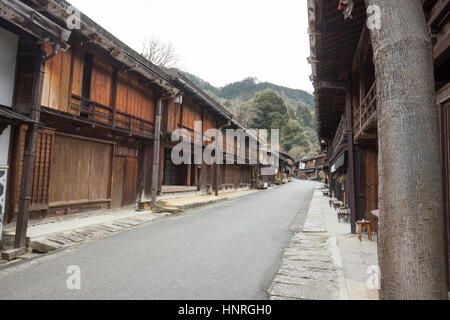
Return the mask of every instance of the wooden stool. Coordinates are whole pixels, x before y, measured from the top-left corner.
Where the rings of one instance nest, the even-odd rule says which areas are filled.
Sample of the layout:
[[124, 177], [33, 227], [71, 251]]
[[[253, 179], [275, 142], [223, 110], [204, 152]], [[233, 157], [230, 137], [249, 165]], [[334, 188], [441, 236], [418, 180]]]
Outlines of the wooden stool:
[[369, 221], [359, 221], [357, 222], [358, 226], [358, 237], [361, 242], [362, 240], [362, 228], [365, 227], [367, 231], [369, 240], [372, 241], [371, 230], [371, 222]]

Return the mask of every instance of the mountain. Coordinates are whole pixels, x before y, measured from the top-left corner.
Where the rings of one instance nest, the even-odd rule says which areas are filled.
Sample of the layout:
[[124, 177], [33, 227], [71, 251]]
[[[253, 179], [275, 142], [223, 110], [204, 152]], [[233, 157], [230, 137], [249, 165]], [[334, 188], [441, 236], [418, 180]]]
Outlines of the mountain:
[[[199, 77], [184, 71], [185, 76], [188, 78], [209, 95], [234, 114], [243, 125], [248, 127], [254, 121], [256, 116], [254, 102], [255, 94], [269, 89], [277, 95], [281, 96], [280, 100], [284, 100], [288, 108], [289, 126], [294, 129], [289, 132], [287, 131], [288, 125], [282, 133], [281, 137], [285, 149], [289, 148], [290, 155], [295, 159], [300, 159], [307, 155], [317, 155], [320, 148], [315, 126], [314, 116], [315, 110], [314, 97], [306, 91], [293, 89], [277, 85], [267, 82], [260, 82], [254, 78], [249, 78], [236, 82], [232, 83], [220, 88], [214, 86]], [[266, 119], [259, 119], [263, 121]]]
[[215, 87], [208, 82], [192, 74], [185, 72], [185, 75], [198, 86], [203, 90], [213, 94], [222, 99], [238, 101], [246, 101], [252, 98], [256, 92], [270, 88], [279, 93], [286, 101], [290, 105], [296, 110], [298, 106], [301, 103], [308, 105], [311, 111], [315, 112], [314, 96], [303, 90], [293, 89], [277, 85], [267, 82], [259, 82], [254, 78], [249, 78], [229, 84], [221, 88]]

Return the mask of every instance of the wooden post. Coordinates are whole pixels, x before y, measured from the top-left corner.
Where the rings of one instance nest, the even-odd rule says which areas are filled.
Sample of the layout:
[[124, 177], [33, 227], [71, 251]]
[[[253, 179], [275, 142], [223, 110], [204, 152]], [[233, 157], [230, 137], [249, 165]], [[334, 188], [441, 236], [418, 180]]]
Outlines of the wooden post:
[[140, 163], [139, 170], [139, 202], [141, 203], [145, 201], [145, 195], [147, 171], [148, 163], [149, 159], [148, 152], [148, 147], [146, 143], [144, 141], [141, 146], [140, 151], [140, 155], [139, 159]]
[[45, 70], [45, 54], [41, 46], [35, 59], [35, 67], [33, 79], [31, 114], [31, 118], [34, 122], [30, 126], [27, 134], [24, 158], [23, 172], [19, 203], [18, 217], [16, 225], [15, 244], [15, 249], [23, 249], [26, 245], [26, 236], [29, 217], [29, 210], [31, 202], [34, 171], [36, 156], [36, 146], [39, 129], [39, 125], [42, 99]]
[[117, 101], [117, 97], [118, 77], [118, 71], [115, 67], [114, 69], [113, 76], [113, 82], [112, 91], [111, 95], [112, 95], [111, 105], [113, 109], [112, 114], [112, 126], [115, 127], [116, 125], [116, 117]]
[[194, 186], [198, 187], [197, 188], [198, 191], [200, 187], [199, 184], [199, 176], [198, 178], [199, 172], [199, 167], [198, 165], [194, 165]]
[[160, 153], [161, 131], [161, 123], [162, 107], [163, 97], [157, 100], [157, 105], [155, 119], [154, 142], [153, 158], [152, 179], [152, 187], [151, 204], [152, 208], [156, 208], [156, 200], [158, 191], [159, 181], [159, 175], [160, 177], [159, 170]]
[[186, 183], [187, 187], [190, 187], [191, 185], [191, 174], [192, 168], [191, 164], [189, 164], [185, 167], [187, 167], [187, 176]]
[[354, 171], [354, 140], [353, 135], [352, 96], [352, 78], [349, 74], [349, 78], [346, 93], [345, 108], [347, 124], [348, 155], [348, 173], [347, 177], [348, 181], [348, 196], [349, 204], [351, 212], [351, 232], [356, 235], [356, 219], [357, 215], [356, 210], [355, 180]]
[[214, 182], [215, 196], [218, 196], [219, 194], [219, 188], [220, 170], [220, 165], [216, 163], [215, 164], [215, 178]]

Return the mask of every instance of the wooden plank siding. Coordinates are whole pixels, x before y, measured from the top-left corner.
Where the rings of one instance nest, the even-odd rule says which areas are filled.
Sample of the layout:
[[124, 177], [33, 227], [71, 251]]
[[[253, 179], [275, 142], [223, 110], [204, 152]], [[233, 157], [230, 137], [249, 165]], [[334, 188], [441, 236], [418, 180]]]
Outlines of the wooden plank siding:
[[[48, 129], [39, 131], [37, 141], [35, 167], [33, 177], [34, 182], [32, 189], [31, 210], [44, 210], [48, 208], [49, 192], [49, 181], [51, 165], [51, 155], [53, 150], [54, 138], [54, 130]], [[12, 211], [9, 218], [11, 219], [18, 211], [19, 198], [23, 172], [25, 146], [27, 127], [26, 125], [22, 125], [18, 131], [17, 147], [13, 156], [13, 168], [14, 168], [12, 192], [14, 196], [11, 205]]]
[[[155, 93], [154, 89], [141, 86], [137, 79], [119, 72], [118, 78], [116, 104], [116, 125], [120, 127], [129, 128], [134, 131], [142, 132], [151, 135], [153, 132], [153, 125], [155, 114]], [[147, 121], [147, 124], [139, 120], [140, 119]], [[131, 114], [134, 118], [127, 116]]]
[[[111, 60], [106, 60], [105, 56], [80, 47], [75, 46], [65, 52], [60, 52], [46, 64], [42, 104], [45, 107], [63, 112], [81, 116], [110, 125], [151, 136], [153, 132], [156, 100], [156, 89], [151, 85], [147, 85], [132, 73], [118, 72]], [[90, 76], [85, 74], [85, 56], [87, 52], [93, 56], [90, 78], [89, 96], [83, 96], [83, 79]], [[19, 88], [20, 92], [25, 91], [30, 85], [25, 86], [29, 81], [20, 81], [24, 83], [24, 88]], [[17, 94], [16, 103], [26, 103], [21, 101], [23, 94]], [[48, 44], [45, 48], [47, 54], [51, 53], [51, 48]]]
[[[54, 109], [64, 112], [68, 112], [70, 78], [71, 72], [72, 52], [70, 49], [65, 52], [60, 51], [54, 58], [49, 60], [45, 65], [45, 72], [42, 105]], [[45, 50], [47, 55], [51, 54], [52, 50], [51, 45], [45, 45]]]
[[[189, 131], [191, 140], [197, 143], [201, 143], [201, 141], [195, 141], [196, 137], [195, 131], [195, 122], [197, 121], [202, 122], [202, 108], [198, 105], [194, 103], [191, 99], [186, 99], [182, 106], [182, 110], [180, 114], [181, 120], [180, 126], [185, 129]], [[202, 132], [197, 132], [197, 135], [199, 138], [203, 136]], [[203, 124], [203, 128], [205, 128], [205, 124]], [[205, 129], [203, 133], [206, 131]]]
[[[135, 205], [142, 190], [144, 203], [151, 195], [154, 126], [157, 101], [163, 93], [155, 83], [146, 80], [135, 72], [126, 69], [106, 53], [88, 43], [82, 45], [74, 44], [65, 52], [60, 51], [46, 63], [42, 99], [42, 122], [51, 127], [40, 131], [37, 144], [37, 155], [32, 189], [31, 218], [71, 214], [99, 209], [116, 208]], [[216, 129], [225, 117], [220, 115], [198, 97], [187, 94], [180, 105], [168, 100], [163, 106], [163, 140], [160, 147], [160, 156], [158, 190], [160, 191], [166, 171], [171, 167], [164, 163], [164, 149], [173, 147], [168, 137], [174, 130], [182, 128], [188, 130], [193, 142], [195, 136], [202, 138], [209, 129]], [[176, 183], [180, 185], [198, 185], [201, 190], [214, 185], [216, 166], [198, 165], [183, 165], [177, 167]], [[26, 125], [17, 131], [13, 157], [12, 212], [9, 216], [10, 222], [18, 210], [18, 202], [22, 176], [26, 134]], [[29, 107], [33, 77], [30, 55], [19, 55], [16, 81], [15, 106]], [[251, 166], [228, 165], [220, 166], [221, 174], [219, 184], [237, 187], [251, 184]], [[202, 129], [195, 135], [195, 121], [202, 122]], [[52, 54], [52, 47], [45, 45], [46, 55]], [[235, 155], [238, 147], [236, 143], [230, 153]], [[194, 141], [205, 146], [210, 142]], [[149, 154], [144, 157], [141, 153], [144, 149]]]
[[54, 207], [64, 205], [68, 203], [105, 202], [110, 202], [111, 197], [110, 193], [112, 156], [113, 144], [105, 142], [96, 141], [92, 141], [82, 137], [73, 137], [56, 133], [52, 162], [53, 164], [51, 172], [49, 205]]

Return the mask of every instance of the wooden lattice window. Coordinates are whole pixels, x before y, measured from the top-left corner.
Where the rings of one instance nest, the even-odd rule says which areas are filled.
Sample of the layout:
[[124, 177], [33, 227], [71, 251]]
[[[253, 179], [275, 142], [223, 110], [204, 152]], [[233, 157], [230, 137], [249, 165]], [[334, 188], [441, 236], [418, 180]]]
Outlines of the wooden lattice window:
[[36, 157], [34, 175], [33, 181], [32, 198], [31, 206], [47, 206], [49, 201], [49, 181], [50, 175], [51, 155], [54, 139], [54, 132], [49, 130], [44, 130], [39, 132], [37, 140], [36, 149]]
[[[31, 205], [31, 210], [43, 210], [48, 207], [49, 195], [49, 183], [50, 173], [51, 157], [54, 139], [54, 130], [39, 130], [36, 146], [36, 153], [35, 168], [33, 178], [32, 196]], [[15, 192], [16, 196], [15, 207], [15, 212], [17, 212], [18, 208], [24, 165], [24, 158], [27, 127], [22, 125], [19, 135], [19, 140], [16, 158], [16, 164], [17, 172], [15, 184]]]

